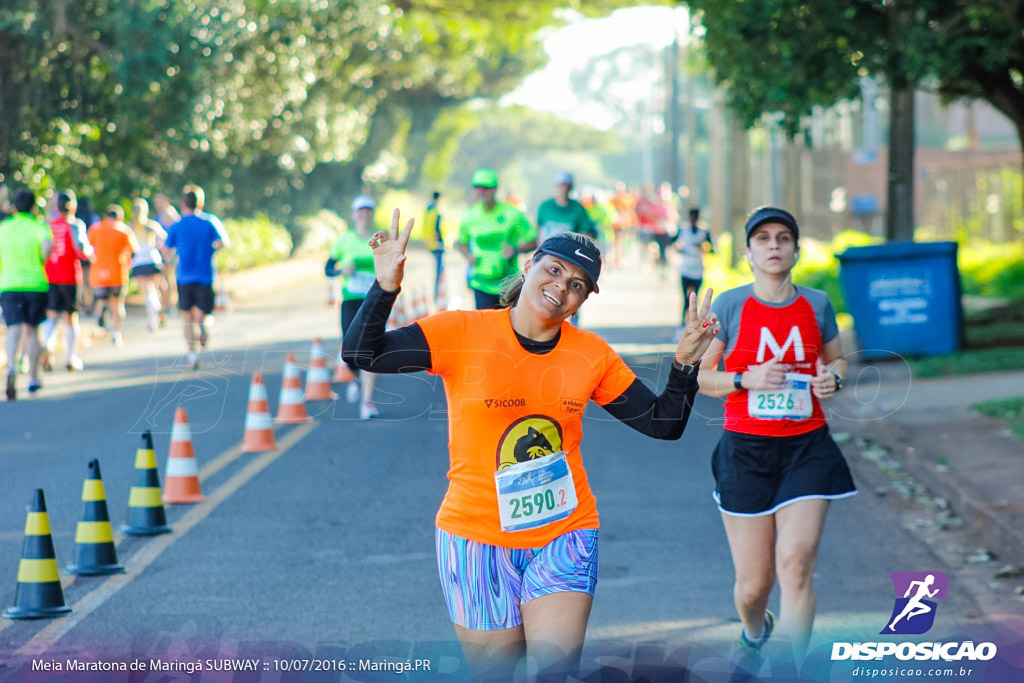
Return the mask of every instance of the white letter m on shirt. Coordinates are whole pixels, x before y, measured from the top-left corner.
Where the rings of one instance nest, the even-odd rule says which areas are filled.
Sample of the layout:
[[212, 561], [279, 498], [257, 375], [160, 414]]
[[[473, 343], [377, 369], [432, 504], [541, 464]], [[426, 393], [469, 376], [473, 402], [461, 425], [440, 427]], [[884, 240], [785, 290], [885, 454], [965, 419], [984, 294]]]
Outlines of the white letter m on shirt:
[[805, 361], [805, 354], [802, 339], [799, 328], [793, 325], [786, 339], [784, 344], [781, 348], [769, 329], [762, 326], [756, 363], [765, 363], [766, 349], [770, 349], [772, 353], [772, 358], [782, 358], [791, 345], [793, 345], [796, 361]]

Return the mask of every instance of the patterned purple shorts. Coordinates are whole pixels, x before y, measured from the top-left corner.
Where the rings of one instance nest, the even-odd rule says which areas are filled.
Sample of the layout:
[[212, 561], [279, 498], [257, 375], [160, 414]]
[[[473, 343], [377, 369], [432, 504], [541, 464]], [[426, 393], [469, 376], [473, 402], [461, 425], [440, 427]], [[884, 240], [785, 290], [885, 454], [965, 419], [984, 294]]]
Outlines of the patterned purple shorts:
[[442, 588], [452, 622], [472, 630], [496, 630], [512, 628], [521, 624], [520, 604], [545, 595], [560, 592], [581, 592], [593, 595], [597, 584], [598, 560], [598, 529], [577, 530], [563, 534], [542, 548], [530, 549], [512, 549], [472, 541], [452, 535], [438, 528], [435, 534], [438, 565]]

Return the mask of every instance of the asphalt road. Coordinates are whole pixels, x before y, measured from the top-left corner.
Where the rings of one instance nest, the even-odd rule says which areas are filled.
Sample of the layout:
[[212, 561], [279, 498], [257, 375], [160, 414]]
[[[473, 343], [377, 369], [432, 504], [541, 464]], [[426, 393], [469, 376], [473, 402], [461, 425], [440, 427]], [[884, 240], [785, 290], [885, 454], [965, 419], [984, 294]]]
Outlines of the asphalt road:
[[[439, 381], [424, 374], [380, 379], [380, 420], [359, 421], [355, 407], [344, 400], [309, 405], [314, 424], [277, 429], [280, 450], [263, 455], [239, 454], [251, 373], [262, 369], [275, 411], [284, 352], [295, 351], [304, 366], [312, 337], [323, 336], [331, 353], [337, 345], [335, 313], [323, 305], [322, 286], [317, 282], [274, 292], [220, 317], [200, 373], [178, 367], [179, 330], [128, 334], [125, 348], [91, 348], [86, 374], [48, 376], [43, 395], [0, 406], [0, 609], [13, 603], [27, 505], [35, 488], [45, 489], [58, 561], [62, 567], [74, 560], [74, 528], [82, 513], [81, 491], [90, 458], [100, 459], [114, 530], [126, 519], [128, 492], [135, 480], [134, 457], [143, 429], [153, 430], [162, 479], [175, 407], [187, 409], [207, 503], [167, 508], [175, 534], [151, 538], [118, 538], [118, 553], [130, 572], [120, 576], [64, 579], [71, 616], [45, 621], [0, 621], [0, 680], [17, 680], [34, 659], [191, 660], [210, 657], [350, 658], [362, 653], [431, 658], [434, 672], [458, 670], [458, 651], [439, 589], [433, 547], [433, 518], [447, 483], [445, 400]], [[599, 586], [588, 632], [587, 664], [607, 655], [639, 661], [653, 652], [680, 652], [687, 665], [714, 671], [739, 629], [732, 602], [732, 568], [722, 524], [712, 499], [709, 456], [720, 431], [718, 402], [702, 398], [681, 441], [658, 442], [635, 433], [592, 404], [585, 417], [584, 458], [601, 513]], [[947, 570], [943, 559], [869, 486], [859, 496], [833, 504], [817, 567], [818, 614], [813, 644], [826, 651], [834, 640], [876, 640], [894, 605], [890, 571]], [[672, 284], [637, 273], [620, 275], [624, 291], [653, 291], [656, 296], [631, 301], [628, 318], [595, 306], [588, 320], [621, 349], [641, 377], [660, 389], [668, 366], [659, 357], [672, 328], [648, 324], [668, 307]], [[999, 628], [966, 587], [953, 581], [929, 638], [982, 637]]]

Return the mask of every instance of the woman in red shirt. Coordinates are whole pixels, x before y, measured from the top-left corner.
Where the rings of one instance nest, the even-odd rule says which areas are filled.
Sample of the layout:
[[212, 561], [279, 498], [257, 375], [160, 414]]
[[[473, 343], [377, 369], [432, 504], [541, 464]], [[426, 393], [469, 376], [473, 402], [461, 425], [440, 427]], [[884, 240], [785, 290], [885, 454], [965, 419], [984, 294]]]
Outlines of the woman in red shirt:
[[[723, 330], [706, 351], [699, 376], [700, 392], [713, 397], [726, 397], [724, 432], [713, 456], [715, 494], [732, 552], [736, 576], [733, 598], [744, 627], [733, 653], [734, 662], [754, 676], [760, 668], [760, 649], [772, 633], [775, 618], [765, 607], [777, 577], [781, 588], [779, 629], [789, 637], [797, 659], [802, 659], [809, 641], [815, 610], [813, 575], [818, 547], [830, 501], [857, 493], [844, 457], [830, 435], [820, 403], [841, 389], [846, 365], [833, 309], [825, 293], [793, 284], [791, 274], [798, 257], [799, 228], [793, 215], [781, 209], [764, 207], [753, 212], [747, 221], [745, 257], [753, 269], [754, 283], [722, 293], [714, 305]], [[724, 371], [716, 370], [724, 356]]]

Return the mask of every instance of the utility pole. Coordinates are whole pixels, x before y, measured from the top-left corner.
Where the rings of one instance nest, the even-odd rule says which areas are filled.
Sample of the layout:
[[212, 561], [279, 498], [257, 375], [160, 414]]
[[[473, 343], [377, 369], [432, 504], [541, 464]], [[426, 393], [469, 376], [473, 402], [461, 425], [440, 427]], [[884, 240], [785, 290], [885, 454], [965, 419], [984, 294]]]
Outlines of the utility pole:
[[689, 191], [688, 203], [690, 207], [699, 207], [702, 199], [702, 184], [698, 176], [697, 148], [696, 111], [695, 97], [694, 76], [690, 68], [691, 47], [694, 34], [694, 28], [699, 22], [694, 14], [690, 12], [683, 61], [686, 87], [685, 88], [686, 101], [685, 108], [686, 151], [685, 160], [685, 183]]
[[675, 19], [679, 8], [673, 7], [672, 12], [672, 30], [673, 38], [669, 50], [669, 56], [667, 66], [667, 77], [669, 81], [669, 95], [666, 110], [666, 129], [668, 133], [668, 141], [666, 153], [666, 177], [675, 193], [680, 184], [678, 162], [679, 140], [679, 126], [678, 105], [680, 92], [679, 83], [679, 37]]

